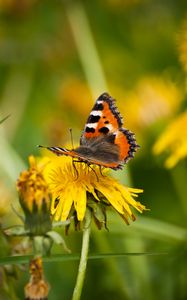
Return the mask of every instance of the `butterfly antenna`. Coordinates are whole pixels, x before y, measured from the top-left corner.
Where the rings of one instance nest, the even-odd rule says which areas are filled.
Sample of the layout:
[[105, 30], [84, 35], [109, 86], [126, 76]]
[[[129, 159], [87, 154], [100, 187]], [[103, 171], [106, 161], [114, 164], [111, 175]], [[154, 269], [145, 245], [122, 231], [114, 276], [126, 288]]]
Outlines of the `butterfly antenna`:
[[72, 149], [74, 149], [73, 136], [72, 132], [72, 128], [69, 128], [70, 135], [72, 147]]

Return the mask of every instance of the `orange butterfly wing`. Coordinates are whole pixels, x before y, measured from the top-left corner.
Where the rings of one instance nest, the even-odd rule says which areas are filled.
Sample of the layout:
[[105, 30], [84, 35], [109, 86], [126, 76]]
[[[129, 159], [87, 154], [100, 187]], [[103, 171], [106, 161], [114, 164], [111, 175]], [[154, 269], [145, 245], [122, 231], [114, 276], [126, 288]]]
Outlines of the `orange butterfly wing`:
[[123, 124], [122, 117], [119, 112], [115, 105], [115, 101], [108, 93], [103, 93], [97, 100], [89, 116], [87, 121], [82, 135], [80, 140], [80, 144], [89, 143], [89, 139], [97, 138], [102, 134], [106, 136], [113, 134], [115, 137], [113, 143], [119, 147], [119, 161], [123, 162], [127, 162], [130, 158], [134, 156], [134, 154], [139, 146], [137, 144], [133, 133], [128, 130], [123, 128]]

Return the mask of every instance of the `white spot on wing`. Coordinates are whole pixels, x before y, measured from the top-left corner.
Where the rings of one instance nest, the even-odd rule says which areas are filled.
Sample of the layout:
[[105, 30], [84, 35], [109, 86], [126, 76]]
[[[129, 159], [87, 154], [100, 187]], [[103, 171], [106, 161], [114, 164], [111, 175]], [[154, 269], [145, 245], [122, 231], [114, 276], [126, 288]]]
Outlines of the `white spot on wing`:
[[97, 123], [87, 123], [85, 127], [94, 128], [94, 130], [97, 126]]
[[110, 131], [114, 130], [114, 126], [113, 128], [112, 124], [108, 124], [104, 126], [107, 127], [109, 130]]
[[94, 111], [91, 111], [90, 115], [97, 116], [102, 116], [102, 111], [92, 110]]

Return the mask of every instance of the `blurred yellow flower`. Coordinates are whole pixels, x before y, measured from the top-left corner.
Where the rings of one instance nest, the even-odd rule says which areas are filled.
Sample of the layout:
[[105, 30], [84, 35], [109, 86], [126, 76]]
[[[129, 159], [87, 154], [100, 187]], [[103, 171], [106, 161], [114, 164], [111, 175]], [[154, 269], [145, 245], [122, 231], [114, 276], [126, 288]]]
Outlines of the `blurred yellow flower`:
[[169, 118], [177, 112], [183, 99], [183, 94], [182, 89], [178, 87], [175, 83], [170, 80], [163, 77], [145, 77], [141, 78], [133, 90], [127, 91], [122, 90], [118, 89], [114, 89], [113, 93], [115, 93], [117, 99], [119, 99], [119, 107], [122, 114], [125, 118], [125, 126], [132, 129], [134, 131], [138, 132], [138, 131], [150, 126], [156, 122], [162, 119]]
[[69, 216], [72, 208], [76, 210], [78, 222], [84, 219], [89, 194], [98, 203], [103, 200], [112, 206], [124, 219], [128, 224], [128, 219], [135, 220], [135, 217], [130, 209], [133, 207], [140, 212], [146, 209], [144, 205], [134, 200], [134, 199], [138, 194], [144, 192], [139, 189], [135, 189], [123, 186], [116, 180], [107, 175], [107, 169], [101, 171], [98, 166], [93, 165], [90, 167], [83, 163], [73, 163], [71, 158], [67, 157], [55, 157], [51, 159], [51, 163], [47, 163], [44, 173], [49, 184], [52, 196], [52, 201], [51, 212], [55, 220], [66, 220]]
[[187, 156], [187, 111], [177, 117], [166, 129], [161, 135], [155, 144], [153, 148], [153, 152], [157, 155], [165, 151], [169, 152], [169, 156], [166, 160], [165, 165], [167, 168], [171, 168], [175, 166], [178, 162], [180, 160]]
[[38, 257], [31, 260], [29, 269], [31, 275], [29, 283], [25, 286], [25, 299], [42, 300], [43, 300], [47, 299], [49, 291], [49, 284], [44, 280], [43, 269], [42, 257]]
[[62, 109], [65, 109], [67, 116], [67, 112], [71, 117], [72, 113], [75, 117], [77, 116], [82, 122], [82, 118], [85, 118], [85, 122], [87, 117], [90, 110], [90, 108], [93, 104], [94, 99], [92, 99], [91, 91], [86, 83], [77, 78], [72, 77], [65, 80], [60, 87], [59, 92], [59, 103]]

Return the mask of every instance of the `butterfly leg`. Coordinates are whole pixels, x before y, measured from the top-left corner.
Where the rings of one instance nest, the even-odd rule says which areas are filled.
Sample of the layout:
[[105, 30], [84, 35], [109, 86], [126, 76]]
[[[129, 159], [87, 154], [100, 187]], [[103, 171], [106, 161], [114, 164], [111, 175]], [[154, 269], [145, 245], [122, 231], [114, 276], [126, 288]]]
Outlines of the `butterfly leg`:
[[99, 180], [98, 176], [96, 172], [91, 166], [90, 164], [87, 164], [90, 169], [94, 172], [95, 176], [96, 176], [97, 182], [99, 182]]
[[97, 174], [95, 170], [91, 167], [90, 163], [85, 161], [79, 160], [75, 160], [74, 162], [73, 160], [73, 165], [75, 168], [77, 172], [77, 179], [78, 177], [78, 172], [75, 166], [75, 163], [85, 163], [88, 167], [89, 168], [93, 171], [95, 175], [98, 182], [99, 182], [99, 179]]
[[105, 176], [102, 172], [103, 167], [99, 165], [99, 169], [101, 176], [106, 177], [108, 176]]
[[78, 171], [75, 164], [76, 161], [72, 158], [72, 164], [76, 175], [75, 180], [79, 179], [78, 178]]

